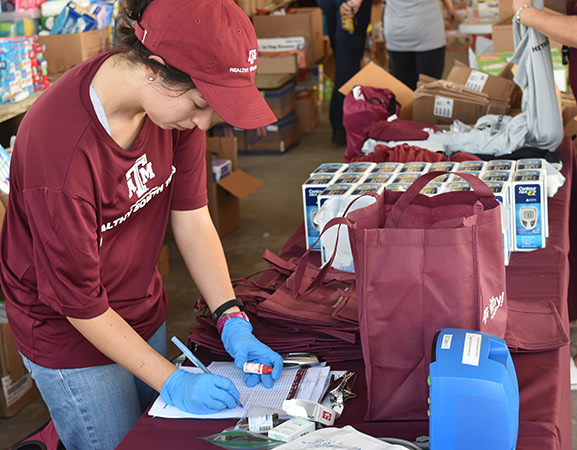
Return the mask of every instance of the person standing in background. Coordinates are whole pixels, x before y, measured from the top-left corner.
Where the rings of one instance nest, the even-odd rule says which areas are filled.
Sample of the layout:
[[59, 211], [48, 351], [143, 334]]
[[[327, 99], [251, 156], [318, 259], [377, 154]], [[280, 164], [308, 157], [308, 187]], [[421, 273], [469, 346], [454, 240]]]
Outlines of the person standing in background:
[[[435, 78], [441, 78], [444, 70], [446, 37], [443, 16], [439, 0], [386, 0], [383, 17], [384, 36], [389, 56], [391, 74], [414, 90], [417, 84], [419, 74], [425, 74]], [[449, 22], [454, 22], [456, 15], [452, 0], [441, 0], [447, 11]]]
[[[346, 139], [345, 130], [342, 122], [344, 97], [338, 90], [344, 83], [360, 70], [365, 47], [367, 29], [370, 21], [371, 9], [371, 0], [317, 0], [322, 11], [326, 22], [327, 31], [333, 51], [335, 60], [335, 76], [329, 116], [332, 129], [332, 140], [336, 145], [346, 146]], [[352, 19], [353, 29], [347, 29], [343, 27], [343, 19]]]

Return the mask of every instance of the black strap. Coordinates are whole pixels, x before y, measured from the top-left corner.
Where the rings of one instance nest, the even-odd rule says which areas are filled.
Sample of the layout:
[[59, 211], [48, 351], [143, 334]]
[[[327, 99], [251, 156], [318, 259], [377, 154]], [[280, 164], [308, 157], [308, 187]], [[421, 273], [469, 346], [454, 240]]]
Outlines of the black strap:
[[212, 320], [216, 323], [222, 314], [231, 307], [238, 306], [242, 312], [245, 308], [244, 303], [240, 299], [236, 298], [231, 300], [227, 301], [222, 304], [213, 312], [211, 316]]

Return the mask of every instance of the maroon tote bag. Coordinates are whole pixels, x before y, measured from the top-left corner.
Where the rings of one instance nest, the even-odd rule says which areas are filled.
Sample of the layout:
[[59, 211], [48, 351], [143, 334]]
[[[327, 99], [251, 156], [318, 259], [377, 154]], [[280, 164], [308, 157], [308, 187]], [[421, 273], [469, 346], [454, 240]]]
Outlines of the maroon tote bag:
[[355, 267], [358, 300], [360, 333], [369, 399], [365, 420], [427, 420], [428, 368], [431, 358], [432, 340], [436, 329], [448, 327], [475, 329], [503, 337], [507, 323], [506, 286], [501, 225], [500, 206], [489, 188], [474, 175], [458, 173], [473, 187], [470, 191], [451, 192], [429, 197], [419, 193], [427, 183], [445, 172], [432, 172], [422, 176], [405, 192], [384, 191], [373, 205], [349, 213], [346, 217]]

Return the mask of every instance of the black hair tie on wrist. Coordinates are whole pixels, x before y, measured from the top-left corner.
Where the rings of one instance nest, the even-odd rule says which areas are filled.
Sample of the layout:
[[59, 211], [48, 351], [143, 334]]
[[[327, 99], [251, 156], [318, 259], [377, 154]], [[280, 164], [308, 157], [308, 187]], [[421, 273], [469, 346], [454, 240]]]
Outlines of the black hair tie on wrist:
[[222, 314], [227, 310], [232, 307], [237, 306], [242, 311], [244, 311], [245, 307], [244, 303], [240, 299], [237, 298], [227, 301], [222, 304], [213, 312], [211, 316], [212, 320], [216, 323]]

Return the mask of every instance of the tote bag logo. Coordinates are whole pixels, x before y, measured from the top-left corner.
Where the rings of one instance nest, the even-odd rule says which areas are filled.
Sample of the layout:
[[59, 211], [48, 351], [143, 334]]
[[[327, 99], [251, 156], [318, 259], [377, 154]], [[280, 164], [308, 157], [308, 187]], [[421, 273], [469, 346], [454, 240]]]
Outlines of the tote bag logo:
[[483, 324], [487, 324], [488, 320], [493, 320], [498, 310], [503, 307], [504, 303], [504, 291], [498, 296], [492, 296], [489, 300], [489, 304], [484, 308], [483, 313], [483, 318], [482, 320]]

